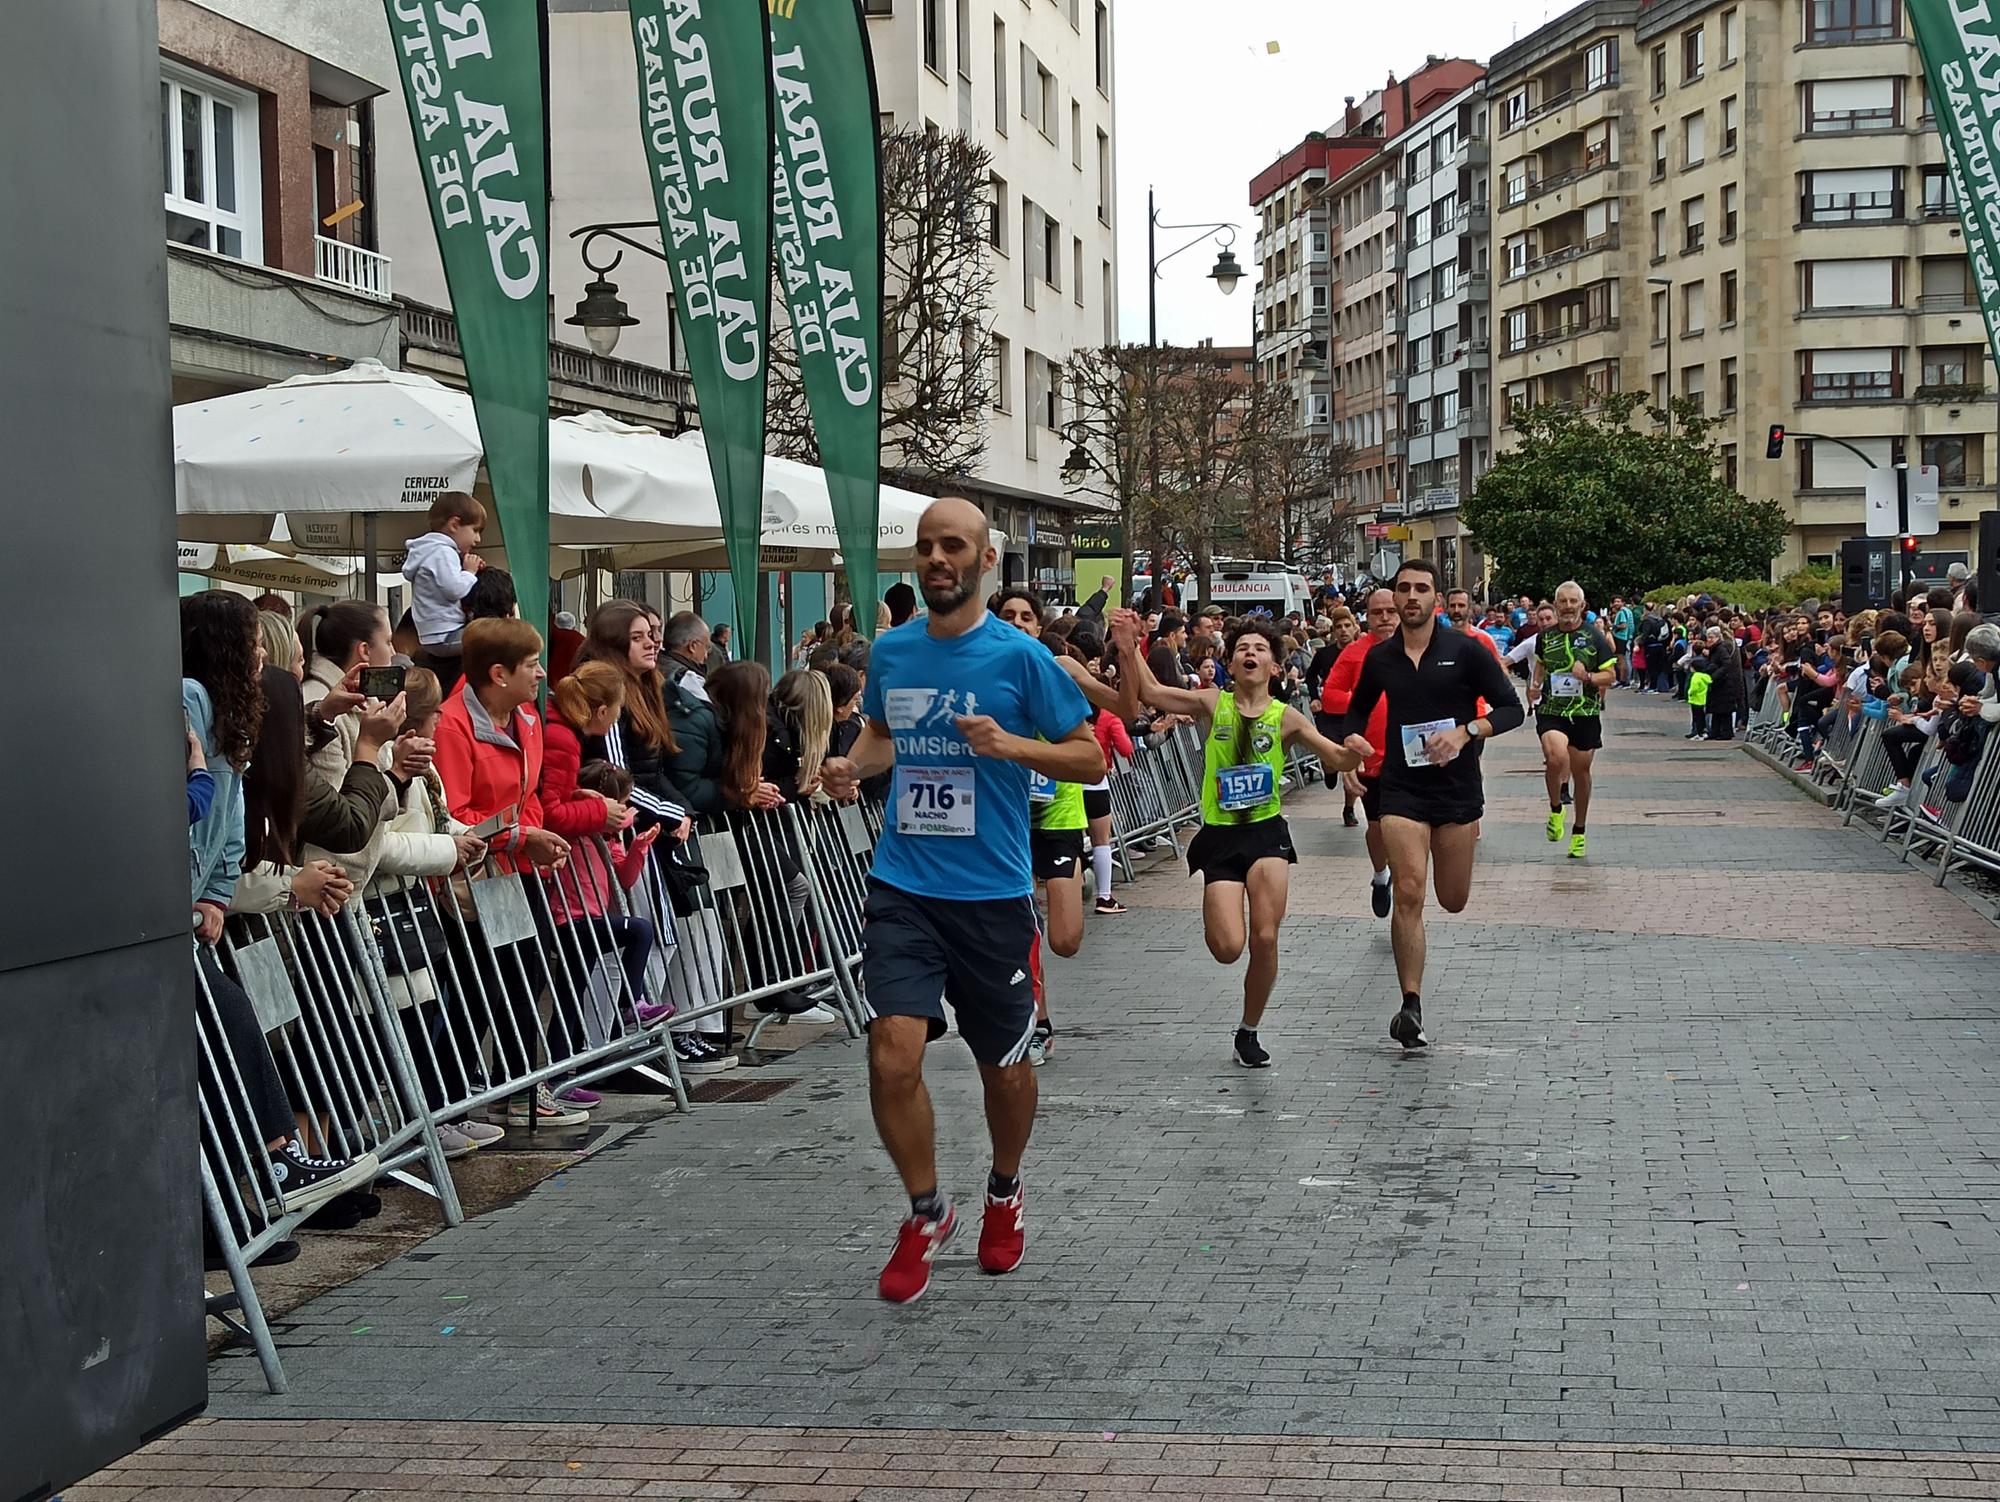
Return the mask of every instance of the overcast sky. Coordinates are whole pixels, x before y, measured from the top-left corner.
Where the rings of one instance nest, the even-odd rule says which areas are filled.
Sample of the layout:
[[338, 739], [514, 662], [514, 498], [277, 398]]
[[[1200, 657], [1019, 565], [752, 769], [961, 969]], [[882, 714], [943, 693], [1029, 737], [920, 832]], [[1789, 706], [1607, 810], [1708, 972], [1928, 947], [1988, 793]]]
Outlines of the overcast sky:
[[[1339, 118], [1347, 93], [1360, 98], [1383, 85], [1390, 70], [1405, 78], [1431, 53], [1479, 60], [1569, 8], [1566, 0], [1131, 0], [1117, 7], [1117, 51], [1121, 338], [1132, 342], [1146, 338], [1146, 200], [1149, 183], [1157, 189], [1160, 218], [1171, 223], [1236, 222], [1238, 259], [1251, 275], [1226, 299], [1205, 276], [1215, 260], [1214, 242], [1173, 259], [1160, 273], [1159, 322], [1162, 342], [1247, 343], [1251, 317], [1254, 235], [1246, 190], [1251, 177], [1314, 129], [1325, 130]], [[1193, 236], [1160, 231], [1161, 255]]]

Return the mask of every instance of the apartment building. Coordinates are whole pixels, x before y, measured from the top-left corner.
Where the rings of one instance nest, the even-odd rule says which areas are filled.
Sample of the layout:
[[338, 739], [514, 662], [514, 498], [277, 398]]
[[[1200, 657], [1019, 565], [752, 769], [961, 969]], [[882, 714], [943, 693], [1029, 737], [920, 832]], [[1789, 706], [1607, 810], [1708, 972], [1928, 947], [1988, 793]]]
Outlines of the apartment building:
[[1390, 392], [1389, 377], [1402, 369], [1400, 268], [1402, 184], [1400, 158], [1390, 159], [1386, 148], [1413, 122], [1429, 116], [1482, 76], [1479, 64], [1433, 57], [1405, 80], [1394, 79], [1358, 102], [1350, 96], [1335, 130], [1312, 135], [1252, 178], [1249, 198], [1259, 217], [1255, 251], [1261, 276], [1254, 307], [1258, 376], [1290, 388], [1296, 430], [1352, 446], [1355, 458], [1331, 503], [1351, 525], [1337, 553], [1342, 562], [1381, 565], [1384, 516], [1400, 514], [1402, 460], [1398, 397]]
[[1005, 575], [1060, 593], [1071, 585], [1071, 520], [1100, 506], [1095, 497], [1068, 493], [1060, 471], [1071, 446], [1062, 434], [1071, 409], [1064, 373], [1075, 352], [1117, 343], [1116, 130], [1113, 0], [865, 0], [884, 129], [923, 128], [962, 132], [992, 154], [994, 207], [988, 240], [999, 272], [992, 319], [992, 400], [984, 462], [967, 487], [1008, 537]]
[[1468, 88], [1389, 143], [1389, 153], [1398, 163], [1403, 192], [1401, 298], [1403, 367], [1389, 376], [1389, 393], [1399, 399], [1404, 416], [1401, 491], [1405, 553], [1434, 559], [1448, 587], [1484, 573], [1458, 523], [1458, 505], [1491, 461], [1490, 309], [1491, 213], [1486, 89], [1483, 81]]
[[[1914, 43], [1899, 0], [1591, 0], [1494, 58], [1496, 216], [1503, 257], [1495, 296], [1502, 398], [1513, 403], [1574, 399], [1587, 390], [1638, 389], [1693, 398], [1718, 419], [1722, 473], [1746, 493], [1787, 504], [1795, 530], [1774, 571], [1835, 560], [1841, 540], [1861, 534], [1864, 474], [1900, 452], [1941, 469], [1941, 532], [1924, 550], [1938, 566], [1969, 556], [1976, 515], [1993, 504], [1994, 409], [1986, 343]], [[1769, 425], [1852, 443], [1867, 460], [1836, 444], [1795, 437], [1779, 461], [1764, 457]]]

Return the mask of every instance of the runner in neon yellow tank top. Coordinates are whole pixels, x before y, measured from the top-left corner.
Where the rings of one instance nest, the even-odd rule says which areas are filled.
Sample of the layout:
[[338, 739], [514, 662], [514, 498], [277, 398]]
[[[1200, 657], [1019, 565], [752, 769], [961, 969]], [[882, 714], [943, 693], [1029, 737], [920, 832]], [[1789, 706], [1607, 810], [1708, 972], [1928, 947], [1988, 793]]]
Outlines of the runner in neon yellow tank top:
[[[1067, 959], [1080, 951], [1083, 938], [1083, 868], [1088, 820], [1083, 786], [1034, 776], [1030, 782], [1030, 850], [1035, 880], [1042, 889], [1048, 949]], [[994, 606], [1001, 620], [1041, 640], [1044, 612], [1038, 594], [1019, 586], [1004, 590]], [[1054, 1031], [1048, 1010], [1046, 981], [1038, 943], [1031, 955], [1031, 973], [1035, 981], [1037, 1024], [1027, 1057], [1038, 1066], [1052, 1056]], [[1117, 708], [1118, 696], [1069, 653], [1067, 645], [1049, 641], [1057, 661], [1096, 708]]]
[[1249, 947], [1240, 1023], [1234, 1039], [1234, 1058], [1246, 1068], [1265, 1068], [1271, 1062], [1256, 1033], [1277, 977], [1279, 932], [1289, 895], [1289, 865], [1297, 860], [1282, 812], [1280, 788], [1286, 745], [1299, 741], [1318, 756], [1329, 776], [1358, 769], [1367, 757], [1324, 737], [1306, 714], [1271, 697], [1280, 641], [1271, 626], [1256, 622], [1243, 623], [1228, 639], [1226, 654], [1233, 688], [1186, 690], [1157, 682], [1138, 648], [1138, 621], [1131, 611], [1118, 611], [1113, 618], [1112, 635], [1119, 652], [1123, 709], [1129, 719], [1139, 697], [1161, 710], [1192, 715], [1206, 723], [1202, 801], [1204, 826], [1189, 847], [1189, 869], [1201, 871], [1205, 881], [1203, 912], [1205, 939], [1214, 958], [1230, 965]]

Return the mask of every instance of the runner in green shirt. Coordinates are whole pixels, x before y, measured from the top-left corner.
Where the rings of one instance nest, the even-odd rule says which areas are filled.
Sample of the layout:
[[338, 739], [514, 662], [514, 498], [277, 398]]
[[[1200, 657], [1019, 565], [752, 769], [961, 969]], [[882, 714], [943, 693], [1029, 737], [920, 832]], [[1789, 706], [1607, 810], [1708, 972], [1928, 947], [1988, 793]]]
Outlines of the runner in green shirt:
[[1189, 867], [1204, 874], [1204, 935], [1212, 956], [1227, 966], [1249, 948], [1240, 1023], [1234, 1038], [1234, 1060], [1245, 1068], [1267, 1068], [1271, 1059], [1256, 1033], [1277, 977], [1279, 931], [1289, 896], [1289, 866], [1297, 859], [1282, 812], [1281, 791], [1286, 745], [1298, 740], [1318, 756], [1328, 777], [1360, 768], [1367, 756], [1324, 737], [1306, 714], [1271, 696], [1280, 642], [1269, 623], [1247, 620], [1229, 635], [1226, 646], [1231, 688], [1184, 689], [1157, 681], [1138, 649], [1138, 619], [1131, 611], [1118, 611], [1111, 630], [1120, 655], [1121, 715], [1133, 718], [1140, 698], [1154, 707], [1205, 721], [1202, 791], [1203, 827], [1188, 847]]
[[1594, 754], [1601, 748], [1604, 693], [1615, 678], [1616, 651], [1601, 633], [1584, 623], [1585, 599], [1582, 587], [1570, 580], [1557, 588], [1555, 599], [1556, 624], [1538, 634], [1531, 664], [1530, 701], [1536, 705], [1536, 727], [1545, 755], [1545, 777], [1550, 805], [1548, 840], [1558, 843], [1564, 837], [1563, 784], [1572, 784], [1576, 816], [1568, 854], [1575, 859], [1586, 855], [1586, 828]]

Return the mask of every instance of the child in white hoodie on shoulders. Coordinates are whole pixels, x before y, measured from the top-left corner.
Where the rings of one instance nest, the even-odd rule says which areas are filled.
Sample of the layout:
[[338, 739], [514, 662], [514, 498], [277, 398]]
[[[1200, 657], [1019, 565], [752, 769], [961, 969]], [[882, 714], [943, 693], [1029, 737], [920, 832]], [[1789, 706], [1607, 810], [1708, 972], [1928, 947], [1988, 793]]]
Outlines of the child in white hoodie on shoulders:
[[420, 644], [413, 661], [436, 674], [447, 687], [460, 676], [460, 640], [465, 621], [463, 601], [485, 563], [473, 550], [481, 541], [486, 518], [482, 504], [467, 492], [443, 491], [434, 499], [428, 514], [428, 531], [409, 542], [402, 573], [412, 586], [411, 613]]

